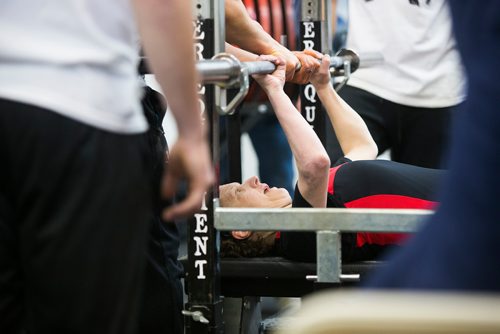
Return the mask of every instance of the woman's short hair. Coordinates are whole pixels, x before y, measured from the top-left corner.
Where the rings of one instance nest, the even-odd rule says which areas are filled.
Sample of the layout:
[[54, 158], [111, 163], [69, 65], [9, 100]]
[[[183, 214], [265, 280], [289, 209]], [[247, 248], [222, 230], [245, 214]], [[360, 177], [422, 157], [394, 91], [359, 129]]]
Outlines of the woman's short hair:
[[274, 241], [275, 235], [274, 233], [270, 234], [266, 232], [253, 232], [251, 237], [244, 239], [236, 239], [229, 233], [225, 233], [221, 235], [220, 256], [223, 257], [231, 257], [235, 258], [242, 257], [254, 257], [269, 256], [273, 254], [275, 242]]

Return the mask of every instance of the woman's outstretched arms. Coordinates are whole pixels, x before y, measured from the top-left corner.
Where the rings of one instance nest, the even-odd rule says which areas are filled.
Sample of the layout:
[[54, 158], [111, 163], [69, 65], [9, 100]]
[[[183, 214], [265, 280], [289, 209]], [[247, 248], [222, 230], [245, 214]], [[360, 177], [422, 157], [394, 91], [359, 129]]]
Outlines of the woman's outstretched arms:
[[311, 55], [316, 54], [316, 57], [322, 61], [319, 70], [313, 74], [310, 81], [315, 88], [319, 97], [325, 108], [343, 152], [345, 156], [351, 160], [368, 160], [375, 159], [378, 153], [378, 149], [363, 119], [337, 94], [333, 88], [329, 71], [330, 57], [326, 55], [322, 55], [314, 51], [304, 51]]
[[277, 70], [271, 75], [255, 75], [254, 77], [266, 92], [272, 105], [276, 115], [285, 133], [295, 159], [298, 171], [298, 186], [303, 197], [314, 207], [326, 207], [326, 200], [327, 186], [330, 163], [327, 153], [315, 132], [298, 111], [283, 90], [283, 86], [285, 81], [285, 65], [284, 61], [272, 56], [261, 56], [258, 60], [268, 60], [274, 62], [277, 66]]

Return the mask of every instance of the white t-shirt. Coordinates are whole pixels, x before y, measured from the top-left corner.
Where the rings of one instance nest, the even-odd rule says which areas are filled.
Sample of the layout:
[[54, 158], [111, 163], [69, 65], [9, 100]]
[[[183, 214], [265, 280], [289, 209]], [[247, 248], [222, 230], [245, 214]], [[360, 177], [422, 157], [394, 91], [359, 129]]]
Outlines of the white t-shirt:
[[46, 108], [68, 117], [105, 130], [120, 133], [139, 133], [147, 130], [147, 123], [141, 109], [140, 102], [141, 90], [137, 75], [138, 51], [138, 36], [130, 0], [1, 0], [0, 5], [0, 97], [14, 100]]
[[347, 47], [357, 51], [361, 54], [374, 52], [383, 54], [384, 62], [365, 68], [361, 68], [353, 74], [348, 83], [349, 85], [360, 88], [390, 101], [404, 105], [433, 108], [446, 107], [458, 104], [464, 100], [465, 77], [458, 52], [455, 47], [449, 10], [445, 0], [420, 0], [416, 1], [402, 0], [349, 0], [349, 24], [347, 42]]

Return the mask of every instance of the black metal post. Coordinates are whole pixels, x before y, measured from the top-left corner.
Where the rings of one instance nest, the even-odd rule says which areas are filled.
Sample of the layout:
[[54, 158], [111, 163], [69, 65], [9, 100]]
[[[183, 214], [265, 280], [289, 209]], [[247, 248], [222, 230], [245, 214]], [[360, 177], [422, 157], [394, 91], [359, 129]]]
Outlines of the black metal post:
[[[219, 120], [215, 105], [217, 92], [214, 86], [208, 86], [200, 85], [199, 92], [203, 120], [207, 122], [212, 150], [212, 159], [217, 176], [217, 180], [211, 190], [207, 192], [199, 213], [195, 214], [188, 222], [188, 262], [185, 279], [188, 301], [185, 306], [186, 324], [186, 333], [196, 334], [205, 333], [223, 333], [222, 308], [222, 302], [220, 294], [219, 238], [218, 233], [214, 227], [214, 199], [218, 198], [219, 143]], [[224, 44], [224, 6], [222, 0], [193, 0], [194, 17], [194, 41], [197, 60], [208, 59], [223, 50]]]
[[[331, 5], [329, 0], [302, 0], [300, 26], [299, 49], [312, 49], [324, 53], [331, 54], [331, 28], [330, 21]], [[308, 84], [300, 86], [301, 113], [307, 121], [314, 129], [324, 146], [326, 139], [326, 130], [325, 128], [326, 116], [321, 103], [312, 84]]]

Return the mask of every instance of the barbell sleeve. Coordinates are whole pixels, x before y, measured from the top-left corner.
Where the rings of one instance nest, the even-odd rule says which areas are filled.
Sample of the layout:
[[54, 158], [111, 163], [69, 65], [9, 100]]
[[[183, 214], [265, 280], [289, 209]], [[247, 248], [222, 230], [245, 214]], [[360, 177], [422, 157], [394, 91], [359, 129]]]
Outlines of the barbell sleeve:
[[196, 68], [200, 76], [200, 80], [205, 84], [224, 82], [229, 81], [237, 77], [242, 69], [246, 69], [248, 75], [257, 74], [266, 74], [271, 73], [277, 68], [272, 62], [266, 61], [260, 61], [242, 62], [241, 65], [235, 62], [219, 59], [214, 60], [204, 60], [196, 62]]
[[205, 84], [215, 83], [220, 82], [225, 82], [229, 81], [238, 76], [241, 70], [240, 68], [240, 64], [221, 59], [219, 60], [201, 60], [196, 63], [196, 69], [200, 77], [201, 82]]

